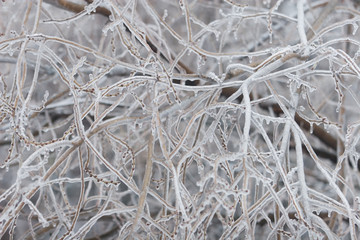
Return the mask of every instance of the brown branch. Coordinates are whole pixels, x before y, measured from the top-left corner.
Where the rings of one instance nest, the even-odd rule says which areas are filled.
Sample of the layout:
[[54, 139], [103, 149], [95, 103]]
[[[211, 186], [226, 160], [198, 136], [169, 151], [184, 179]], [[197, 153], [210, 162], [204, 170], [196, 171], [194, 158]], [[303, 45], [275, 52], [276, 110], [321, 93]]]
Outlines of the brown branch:
[[[79, 13], [83, 11], [84, 11], [86, 5], [74, 3], [67, 0], [44, 0], [44, 2], [45, 2], [59, 8], [70, 11], [75, 13]], [[96, 12], [92, 12], [91, 14], [99, 14], [103, 15], [107, 17], [111, 15], [111, 13], [107, 8], [101, 7], [97, 7], [96, 10]]]

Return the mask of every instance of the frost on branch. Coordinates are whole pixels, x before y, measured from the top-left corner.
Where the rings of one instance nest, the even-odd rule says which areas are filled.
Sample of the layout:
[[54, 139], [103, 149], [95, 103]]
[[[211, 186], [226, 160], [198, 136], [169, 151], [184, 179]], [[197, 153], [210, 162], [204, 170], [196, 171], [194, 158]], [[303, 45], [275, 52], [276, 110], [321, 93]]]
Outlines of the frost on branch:
[[360, 46], [358, 28], [360, 16], [358, 1], [239, 1], [231, 0], [215, 1], [195, 0], [151, 1], [97, 0], [31, 1], [7, 0], [0, 4], [0, 238], [9, 239], [322, 239], [355, 239], [359, 234], [360, 102], [359, 95], [360, 69], [359, 64]]

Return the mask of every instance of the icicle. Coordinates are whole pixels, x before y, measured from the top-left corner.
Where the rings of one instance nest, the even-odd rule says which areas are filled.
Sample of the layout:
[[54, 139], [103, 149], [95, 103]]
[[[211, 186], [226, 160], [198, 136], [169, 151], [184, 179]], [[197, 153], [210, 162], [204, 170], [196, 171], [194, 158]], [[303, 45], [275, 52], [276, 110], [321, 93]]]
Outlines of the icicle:
[[303, 91], [301, 95], [304, 100], [306, 99], [306, 93], [304, 92]]
[[200, 70], [201, 66], [205, 65], [206, 59], [206, 57], [204, 56], [199, 56], [198, 61], [198, 70]]
[[236, 30], [234, 31], [233, 32], [233, 36], [235, 41], [239, 40], [238, 39], [238, 35]]
[[267, 125], [269, 125], [271, 120], [270, 118], [265, 118], [265, 121]]
[[269, 44], [272, 44], [273, 40], [272, 33], [269, 33]]
[[353, 30], [352, 34], [355, 35], [358, 29], [358, 26], [356, 22], [354, 22], [353, 25]]
[[270, 5], [271, 1], [269, 0], [263, 0], [263, 5], [264, 5], [268, 8], [270, 8]]
[[168, 16], [168, 12], [166, 8], [164, 11], [164, 13], [162, 17], [163, 21], [165, 21], [167, 16]]
[[219, 41], [220, 33], [221, 32], [217, 31], [213, 34], [215, 34], [215, 38], [217, 42]]
[[335, 108], [336, 113], [339, 113], [341, 107], [341, 103], [339, 101], [337, 104], [336, 110]]
[[186, 14], [185, 13], [185, 7], [183, 1], [184, 0], [179, 0], [179, 5], [182, 11], [182, 15]]

